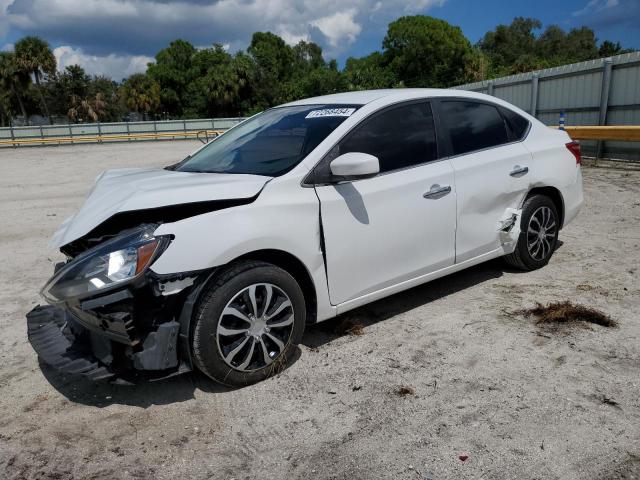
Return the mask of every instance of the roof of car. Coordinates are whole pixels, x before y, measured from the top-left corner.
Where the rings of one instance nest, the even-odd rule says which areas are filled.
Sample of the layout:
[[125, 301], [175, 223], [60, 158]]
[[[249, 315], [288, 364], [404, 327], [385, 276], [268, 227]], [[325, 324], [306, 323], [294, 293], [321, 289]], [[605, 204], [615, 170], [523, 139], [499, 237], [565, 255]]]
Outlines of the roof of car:
[[443, 96], [451, 96], [477, 98], [484, 98], [486, 95], [463, 90], [451, 89], [415, 88], [398, 88], [396, 89], [387, 89], [356, 91], [340, 93], [309, 98], [287, 103], [286, 106], [328, 104], [363, 105], [382, 98], [389, 97], [389, 99], [397, 100]]

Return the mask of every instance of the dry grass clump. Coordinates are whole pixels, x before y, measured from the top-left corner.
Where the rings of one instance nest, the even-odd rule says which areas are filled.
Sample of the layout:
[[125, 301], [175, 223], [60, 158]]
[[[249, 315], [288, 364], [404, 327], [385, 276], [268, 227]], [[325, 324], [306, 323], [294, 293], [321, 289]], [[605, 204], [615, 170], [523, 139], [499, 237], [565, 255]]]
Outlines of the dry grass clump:
[[617, 326], [617, 322], [604, 313], [596, 309], [581, 305], [574, 304], [568, 301], [562, 302], [554, 302], [544, 306], [538, 302], [535, 307], [516, 312], [526, 317], [535, 316], [537, 319], [536, 323], [540, 325], [545, 324], [567, 324], [581, 322], [591, 323], [607, 327], [613, 327]]
[[348, 318], [341, 322], [341, 323], [336, 329], [336, 333], [340, 335], [348, 334], [349, 335], [354, 335], [358, 336], [364, 334], [364, 325], [351, 319]]
[[415, 395], [415, 389], [409, 386], [401, 386], [397, 388], [396, 393], [396, 394], [400, 396], [404, 396]]

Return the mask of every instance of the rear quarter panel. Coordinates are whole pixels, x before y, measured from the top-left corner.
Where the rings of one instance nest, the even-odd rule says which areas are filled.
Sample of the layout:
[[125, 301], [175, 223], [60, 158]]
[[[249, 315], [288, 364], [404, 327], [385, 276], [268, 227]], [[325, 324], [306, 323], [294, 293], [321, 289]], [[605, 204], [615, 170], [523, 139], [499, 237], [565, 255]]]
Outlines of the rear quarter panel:
[[567, 132], [549, 128], [536, 120], [524, 142], [525, 147], [532, 153], [532, 170], [530, 190], [537, 187], [553, 186], [559, 190], [563, 199], [565, 213], [563, 227], [575, 218], [583, 203], [583, 193], [581, 169], [572, 153], [566, 148], [566, 144], [572, 141]]

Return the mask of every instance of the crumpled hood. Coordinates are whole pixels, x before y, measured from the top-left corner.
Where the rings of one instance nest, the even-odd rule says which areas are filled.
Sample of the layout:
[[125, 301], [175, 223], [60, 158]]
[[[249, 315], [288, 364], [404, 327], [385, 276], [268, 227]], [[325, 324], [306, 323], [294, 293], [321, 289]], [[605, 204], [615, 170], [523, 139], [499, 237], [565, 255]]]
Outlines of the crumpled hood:
[[83, 236], [117, 213], [204, 201], [243, 199], [254, 197], [271, 178], [263, 176], [239, 174], [195, 173], [156, 169], [127, 168], [108, 170], [99, 175], [84, 204], [76, 214], [65, 221], [54, 235], [50, 244], [52, 248], [58, 248]]

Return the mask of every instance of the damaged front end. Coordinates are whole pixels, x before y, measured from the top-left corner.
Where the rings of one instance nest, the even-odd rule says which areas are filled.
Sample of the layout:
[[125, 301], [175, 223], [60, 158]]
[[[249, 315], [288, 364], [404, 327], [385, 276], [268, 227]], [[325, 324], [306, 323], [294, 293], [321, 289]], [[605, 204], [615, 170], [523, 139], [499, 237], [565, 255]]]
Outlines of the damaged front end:
[[162, 253], [172, 241], [171, 236], [154, 236], [156, 224], [145, 224], [113, 236], [57, 266], [56, 271], [41, 292], [50, 305], [37, 307], [27, 315], [29, 341], [44, 362], [65, 373], [81, 374], [93, 379], [122, 379], [126, 381], [162, 378], [192, 369], [189, 351], [189, 322], [192, 307], [198, 291], [208, 276], [209, 272], [192, 272], [160, 276], [148, 268]]

